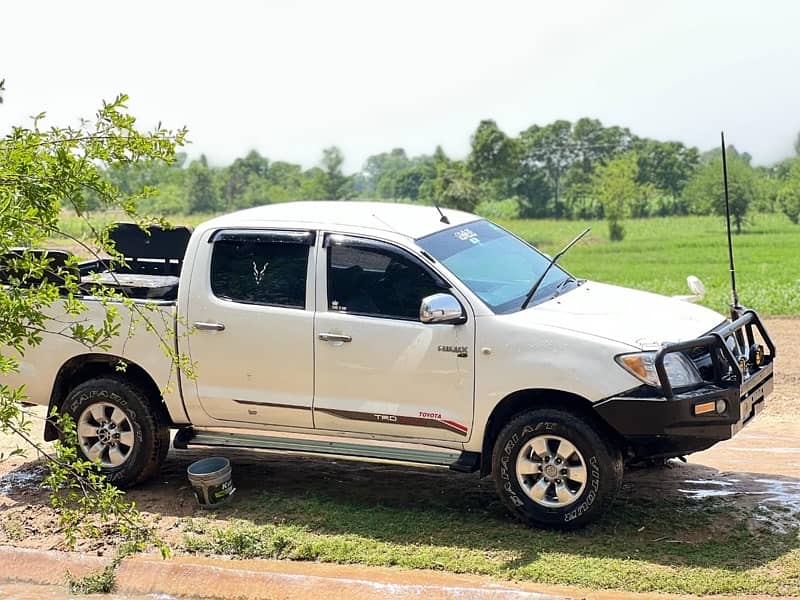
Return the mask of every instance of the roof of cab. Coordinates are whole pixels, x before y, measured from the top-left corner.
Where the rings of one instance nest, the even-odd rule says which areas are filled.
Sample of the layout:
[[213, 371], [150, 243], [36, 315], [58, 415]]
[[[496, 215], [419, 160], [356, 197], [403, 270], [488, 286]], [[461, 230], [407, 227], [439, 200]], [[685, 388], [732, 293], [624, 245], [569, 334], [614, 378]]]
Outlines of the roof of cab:
[[272, 223], [301, 224], [318, 229], [333, 226], [342, 226], [387, 231], [416, 239], [453, 226], [474, 221], [479, 218], [475, 215], [457, 210], [442, 209], [451, 223], [442, 223], [440, 214], [434, 206], [429, 206], [392, 203], [349, 201], [304, 201], [272, 204], [243, 210], [218, 217], [205, 224], [206, 228], [228, 227], [261, 226]]

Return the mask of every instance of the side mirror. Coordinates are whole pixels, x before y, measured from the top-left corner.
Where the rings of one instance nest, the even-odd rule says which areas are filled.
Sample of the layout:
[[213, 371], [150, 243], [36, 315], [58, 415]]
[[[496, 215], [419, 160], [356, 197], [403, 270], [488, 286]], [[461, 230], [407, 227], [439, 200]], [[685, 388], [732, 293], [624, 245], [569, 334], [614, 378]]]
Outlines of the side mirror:
[[695, 276], [691, 275], [687, 277], [687, 284], [689, 288], [697, 298], [701, 300], [705, 297], [706, 291], [705, 287], [702, 281]]
[[442, 293], [438, 293], [426, 297], [421, 301], [420, 310], [420, 322], [431, 324], [438, 323], [449, 323], [453, 324], [463, 322], [465, 318], [461, 305], [455, 297], [449, 294]]

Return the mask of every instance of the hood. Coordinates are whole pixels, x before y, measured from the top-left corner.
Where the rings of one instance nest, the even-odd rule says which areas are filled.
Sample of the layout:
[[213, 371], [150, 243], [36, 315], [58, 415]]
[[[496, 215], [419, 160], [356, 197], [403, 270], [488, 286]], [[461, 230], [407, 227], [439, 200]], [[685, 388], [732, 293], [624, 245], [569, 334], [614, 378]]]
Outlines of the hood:
[[707, 308], [683, 301], [651, 293], [588, 281], [580, 286], [562, 295], [509, 316], [516, 318], [523, 322], [559, 328], [604, 338], [632, 346], [638, 349], [648, 350], [667, 342], [678, 342], [695, 338], [708, 332], [726, 320], [724, 316]]

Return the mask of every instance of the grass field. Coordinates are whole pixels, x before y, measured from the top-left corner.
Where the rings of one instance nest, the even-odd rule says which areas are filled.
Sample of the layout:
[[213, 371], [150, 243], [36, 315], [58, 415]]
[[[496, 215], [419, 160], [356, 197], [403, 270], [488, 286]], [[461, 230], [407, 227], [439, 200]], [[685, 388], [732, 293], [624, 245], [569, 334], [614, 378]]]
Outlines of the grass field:
[[[564, 257], [561, 263], [576, 276], [665, 294], [689, 294], [686, 279], [689, 274], [698, 276], [705, 284], [708, 294], [703, 304], [724, 312], [730, 300], [730, 284], [724, 219], [717, 217], [668, 217], [626, 221], [626, 239], [621, 242], [608, 242], [606, 223], [602, 222], [523, 220], [501, 223], [506, 227], [546, 252], [555, 253], [585, 227], [592, 227], [590, 234]], [[737, 283], [741, 302], [765, 315], [796, 315], [800, 313], [800, 226], [794, 225], [781, 215], [755, 215], [746, 232], [733, 236]]]
[[[718, 217], [668, 217], [626, 221], [626, 239], [621, 242], [609, 242], [605, 221], [514, 220], [500, 223], [546, 252], [553, 254], [587, 226], [593, 230], [561, 260], [562, 264], [576, 276], [665, 294], [687, 294], [686, 277], [691, 274], [700, 277], [709, 292], [703, 304], [724, 312], [730, 300], [728, 262], [724, 219]], [[792, 225], [783, 215], [755, 215], [745, 233], [734, 236], [738, 288], [741, 302], [765, 315], [800, 315], [800, 226]], [[71, 235], [80, 236], [86, 233], [85, 225], [76, 217], [65, 217], [62, 228]], [[208, 219], [208, 214], [173, 217], [171, 223], [194, 225]], [[115, 221], [114, 215], [100, 215], [95, 219], [102, 224]], [[52, 240], [55, 245], [73, 246], [69, 240]]]
[[305, 492], [290, 493], [278, 486], [247, 502], [240, 499], [231, 514], [218, 515], [222, 520], [190, 518], [181, 525], [185, 535], [179, 547], [184, 552], [230, 556], [236, 558], [267, 558], [400, 567], [486, 575], [497, 578], [601, 589], [692, 594], [743, 594], [800, 595], [800, 552], [796, 530], [784, 532], [752, 527], [753, 514], [730, 501], [621, 497], [610, 516], [584, 530], [567, 533], [530, 529], [508, 518], [496, 501], [476, 507], [476, 491], [462, 497], [418, 484], [416, 501], [406, 495], [376, 504], [369, 490], [350, 486], [320, 485]]

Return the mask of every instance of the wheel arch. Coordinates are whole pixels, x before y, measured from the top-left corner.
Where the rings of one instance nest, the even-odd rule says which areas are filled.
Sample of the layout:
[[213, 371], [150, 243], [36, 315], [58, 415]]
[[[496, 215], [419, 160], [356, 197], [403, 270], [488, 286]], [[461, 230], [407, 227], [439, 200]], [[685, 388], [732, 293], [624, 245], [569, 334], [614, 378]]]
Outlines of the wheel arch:
[[485, 477], [492, 473], [492, 456], [495, 442], [502, 428], [517, 415], [526, 411], [539, 408], [547, 408], [562, 409], [586, 419], [591, 424], [596, 427], [621, 449], [624, 448], [624, 440], [596, 411], [591, 401], [579, 395], [562, 390], [541, 388], [530, 388], [513, 392], [504, 397], [494, 408], [488, 418], [483, 438], [481, 453], [480, 476]]
[[[70, 391], [80, 384], [94, 378], [104, 376], [117, 376], [135, 384], [143, 390], [155, 409], [162, 401], [162, 394], [160, 389], [148, 372], [136, 363], [122, 357], [109, 354], [92, 353], [76, 356], [71, 358], [61, 366], [55, 378], [49, 401], [47, 416], [51, 415], [54, 408], [59, 411]], [[45, 426], [44, 435], [45, 441], [51, 441], [58, 438], [58, 431], [55, 425], [48, 419]], [[169, 420], [168, 411], [163, 411], [165, 418]]]

